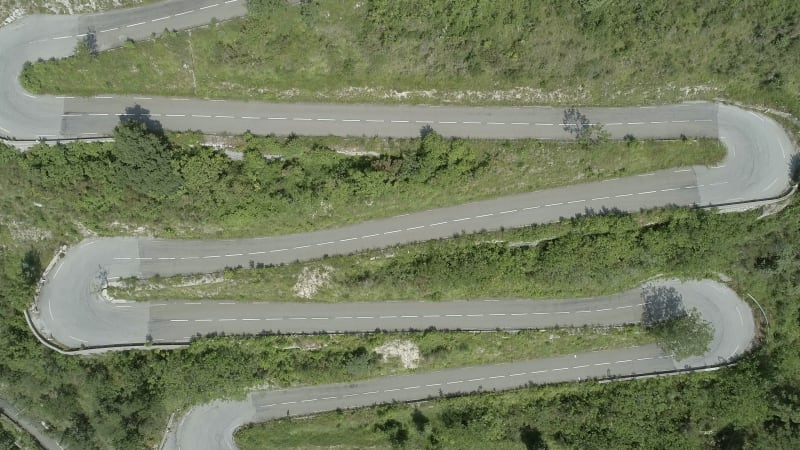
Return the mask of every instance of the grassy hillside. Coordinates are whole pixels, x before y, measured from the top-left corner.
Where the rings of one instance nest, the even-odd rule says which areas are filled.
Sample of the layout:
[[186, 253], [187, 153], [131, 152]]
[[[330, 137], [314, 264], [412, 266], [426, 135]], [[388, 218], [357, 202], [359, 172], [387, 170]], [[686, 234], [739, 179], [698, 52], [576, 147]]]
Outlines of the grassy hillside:
[[[714, 254], [708, 250], [717, 245], [730, 245], [727, 226], [736, 227], [741, 218], [733, 215], [730, 223], [723, 219], [714, 222], [719, 229], [707, 237], [697, 233], [693, 221], [707, 221], [710, 214], [655, 210], [635, 216], [613, 214], [588, 222], [574, 220], [552, 225], [463, 236], [458, 239], [426, 242], [284, 265], [251, 269], [233, 269], [217, 274], [215, 282], [206, 284], [193, 282], [207, 277], [176, 277], [122, 282], [122, 287], [111, 290], [113, 297], [142, 300], [209, 300], [339, 302], [423, 299], [430, 301], [485, 298], [564, 298], [577, 291], [589, 296], [610, 294], [630, 289], [651, 278], [677, 276], [716, 277], [716, 272], [724, 270], [725, 260], [711, 259]], [[697, 256], [672, 266], [673, 256], [664, 246], [691, 245]], [[312, 298], [300, 297], [295, 290], [300, 281], [309, 279], [311, 273], [321, 280]], [[626, 241], [623, 236], [641, 229], [644, 222], [647, 226], [634, 240]], [[561, 278], [565, 283], [553, 283], [553, 277]]]
[[[93, 58], [84, 52], [74, 59], [33, 64], [21, 78], [34, 91], [84, 94], [124, 92], [281, 100], [494, 103], [627, 104], [725, 96], [800, 113], [800, 3], [790, 0], [708, 2], [699, 0], [628, 2], [617, 0], [474, 1], [469, 8], [451, 1], [329, 1], [290, 6], [279, 0], [253, 0], [248, 18], [134, 45]], [[474, 293], [480, 280], [499, 293], [526, 282], [556, 295], [587, 295], [601, 286], [625, 286], [661, 272], [697, 278], [727, 273], [735, 290], [758, 298], [771, 319], [760, 348], [733, 368], [711, 373], [611, 384], [579, 383], [426, 403], [418, 411], [403, 405], [324, 415], [314, 419], [280, 421], [243, 431], [238, 438], [243, 449], [323, 445], [428, 448], [616, 448], [800, 448], [800, 206], [795, 204], [774, 215], [758, 219], [758, 213], [718, 215], [682, 209], [627, 216], [590, 217], [547, 226], [427, 244], [364, 278], [369, 281], [427, 289], [440, 283], [469, 280]], [[207, 399], [242, 395], [248, 386], [324, 382], [397, 370], [396, 364], [379, 365], [366, 346], [389, 336], [347, 337], [314, 352], [327, 338], [204, 339], [181, 351], [126, 352], [90, 358], [63, 357], [47, 350], [31, 337], [20, 312], [32, 299], [38, 259], [43, 265], [59, 244], [78, 240], [82, 223], [111, 234], [140, 226], [166, 234], [203, 236], [253, 234], [272, 216], [288, 218], [294, 205], [306, 205], [292, 229], [309, 227], [313, 192], [336, 192], [341, 206], [348, 195], [377, 194], [404, 164], [363, 167], [330, 151], [337, 146], [376, 146], [404, 160], [406, 154], [435, 164], [420, 142], [326, 141], [255, 139], [242, 163], [230, 163], [209, 151], [190, 148], [191, 137], [177, 143], [132, 134], [119, 141], [123, 146], [77, 144], [74, 148], [38, 149], [26, 156], [0, 148], [0, 395], [49, 423], [72, 448], [153, 448], [170, 414]], [[463, 335], [430, 334], [426, 336], [399, 336], [435, 348], [457, 340], [465, 361], [482, 345]], [[463, 171], [481, 158], [449, 162], [437, 178], [436, 193], [464, 180]], [[476, 246], [474, 240], [534, 239], [538, 236], [557, 238], [525, 253], [498, 245]], [[151, 170], [130, 171], [138, 148], [153, 156]], [[488, 267], [505, 268], [518, 285], [489, 278]], [[313, 183], [333, 171], [344, 177], [333, 187]], [[286, 154], [282, 162], [262, 161], [261, 152]], [[506, 155], [526, 153], [513, 142]], [[464, 155], [486, 155], [468, 144]], [[438, 153], [455, 144], [440, 140]], [[345, 220], [335, 213], [328, 223]]]
[[75, 94], [132, 93], [283, 100], [490, 103], [620, 104], [659, 103], [698, 98], [728, 97], [751, 103], [763, 103], [800, 113], [800, 3], [790, 0], [709, 2], [701, 0], [630, 2], [615, 0], [478, 0], [467, 5], [446, 0], [349, 0], [288, 5], [284, 0], [252, 0], [248, 17], [184, 33], [168, 33], [162, 38], [93, 57], [84, 52], [74, 59], [35, 64], [22, 74], [23, 83], [32, 91]]
[[[739, 439], [756, 448], [797, 448], [800, 425], [796, 419], [800, 406], [795, 396], [800, 364], [797, 352], [800, 287], [799, 207], [793, 206], [776, 215], [757, 220], [758, 213], [719, 215], [687, 210], [661, 211], [656, 224], [651, 224], [652, 215], [594, 217], [523, 230], [518, 237], [561, 236], [536, 257], [555, 263], [531, 276], [546, 278], [549, 288], [567, 295], [589, 295], [594, 280], [624, 280], [642, 266], [641, 274], [679, 272], [688, 277], [724, 272], [734, 279], [733, 288], [758, 298], [771, 316], [764, 347], [734, 369], [708, 374], [608, 385], [585, 384], [537, 388], [518, 394], [457, 400], [457, 404], [438, 403], [423, 412], [436, 427], [424, 429], [448, 448], [466, 442], [501, 448], [519, 444], [520, 430], [526, 425], [535, 428], [546, 442], [568, 448], [587, 442], [606, 442], [609, 448], [660, 447], [664, 448], [710, 446], [718, 439]], [[324, 382], [397, 371], [397, 364], [380, 365], [368, 349], [388, 338], [412, 339], [435, 354], [443, 349], [464, 365], [491, 344], [443, 334], [330, 338], [326, 337], [237, 339], [225, 338], [201, 340], [182, 351], [123, 352], [90, 358], [63, 357], [47, 350], [32, 337], [20, 313], [33, 295], [31, 284], [38, 276], [21, 263], [31, 252], [45, 263], [58, 243], [76, 240], [75, 211], [40, 206], [7, 160], [1, 166], [0, 195], [4, 205], [0, 245], [0, 395], [49, 423], [67, 444], [80, 448], [138, 448], [155, 445], [170, 413], [202, 401], [224, 396], [241, 396], [247, 386]], [[390, 417], [367, 411], [367, 425], [350, 433], [343, 442], [336, 434], [328, 441], [350, 446]], [[433, 255], [457, 254], [476, 239], [491, 241], [503, 235], [494, 234], [450, 240], [452, 249], [433, 242], [427, 252]], [[459, 256], [458, 267], [475, 268], [488, 266], [487, 257], [497, 258], [496, 263], [514, 264], [507, 256], [465, 252]], [[648, 242], [647, 250], [619, 260], [618, 251]], [[525, 350], [524, 335], [508, 341], [513, 351]], [[397, 421], [408, 429], [410, 411], [397, 409]], [[438, 263], [431, 266], [430, 275], [444, 278]], [[303, 442], [315, 442], [318, 431], [309, 430]], [[270, 439], [286, 439], [286, 435], [269, 429]], [[306, 421], [310, 425], [332, 433], [323, 423]], [[389, 441], [384, 431], [372, 440]], [[265, 445], [282, 445], [280, 440], [264, 440]], [[325, 344], [320, 351], [305, 351]]]
[[796, 448], [798, 442], [793, 427], [786, 427], [778, 417], [769, 417], [775, 410], [763, 396], [767, 384], [757, 378], [759, 371], [750, 364], [745, 368], [735, 368], [720, 374], [701, 374], [676, 378], [606, 384], [575, 383], [543, 388], [533, 388], [502, 394], [483, 393], [470, 397], [440, 400], [412, 405], [395, 404], [360, 410], [325, 413], [310, 419], [281, 419], [266, 425], [252, 425], [238, 431], [236, 442], [241, 450], [282, 449], [352, 448], [388, 449], [397, 448], [479, 450], [489, 448], [501, 450], [536, 449], [751, 449]]
[[[21, 311], [30, 303], [38, 274], [59, 244], [77, 242], [86, 226], [106, 233], [133, 232], [136, 226], [165, 233], [202, 235], [264, 233], [270, 212], [301, 228], [306, 212], [291, 206], [310, 199], [310, 191], [324, 198], [334, 191], [344, 203], [368, 187], [392, 186], [411, 195], [430, 184], [444, 191], [472, 178], [490, 181], [493, 172], [511, 174], [538, 168], [545, 156], [561, 165], [575, 158], [585, 161], [606, 154], [597, 164], [606, 176], [636, 167], [643, 169], [656, 161], [669, 165], [688, 157], [719, 158], [721, 150], [716, 142], [634, 143], [616, 143], [588, 149], [568, 144], [445, 140], [437, 136], [407, 141], [243, 137], [238, 144], [245, 153], [243, 161], [230, 161], [212, 150], [198, 148], [196, 135], [157, 136], [132, 125], [119, 129], [116, 143], [78, 143], [51, 148], [42, 146], [23, 154], [0, 145], [0, 396], [48, 423], [65, 442], [76, 448], [139, 448], [156, 443], [170, 413], [184, 410], [193, 404], [222, 396], [242, 396], [246, 387], [267, 383], [282, 386], [336, 381], [403, 371], [394, 360], [383, 364], [371, 351], [372, 347], [393, 339], [410, 340], [420, 347], [423, 369], [454, 366], [649, 342], [655, 339], [634, 329], [561, 331], [556, 343], [542, 333], [490, 334], [405, 333], [369, 336], [241, 339], [220, 338], [198, 341], [185, 351], [123, 352], [85, 359], [57, 355], [41, 346], [26, 327]], [[380, 158], [355, 158], [334, 153], [355, 148], [385, 154]], [[570, 176], [596, 176], [581, 163]], [[614, 166], [627, 155], [639, 155], [631, 165]], [[457, 158], [441, 160], [443, 153], [458, 148]], [[548, 183], [570, 171], [553, 171]], [[347, 220], [345, 215], [331, 215], [331, 222]], [[261, 154], [282, 155], [282, 159], [264, 159]], [[321, 183], [336, 174], [337, 185]], [[255, 201], [272, 202], [272, 210]], [[544, 178], [528, 181], [540, 184]]]
[[[481, 199], [692, 164], [712, 164], [724, 157], [724, 147], [712, 140], [605, 142], [588, 149], [576, 142], [502, 141], [445, 139], [433, 133], [423, 139], [315, 138], [242, 137], [235, 148], [244, 153], [241, 160], [231, 160], [219, 151], [198, 145], [197, 135], [160, 136], [135, 126], [118, 128], [115, 143], [73, 143], [51, 147], [42, 144], [21, 155], [8, 148], [0, 148], [0, 157], [9, 168], [13, 167], [14, 180], [45, 208], [72, 211], [90, 228], [102, 233], [118, 233], [145, 225], [145, 232], [182, 236], [231, 236], [279, 234], [318, 229]], [[376, 152], [378, 156], [349, 156], [340, 152]], [[7, 210], [12, 211], [18, 206], [12, 201]]]
[[[667, 220], [652, 224], [652, 216], [637, 215], [626, 218], [595, 217], [536, 229], [561, 236], [529, 259], [544, 264], [530, 274], [531, 280], [546, 279], [548, 288], [582, 292], [599, 281], [622, 278], [645, 267], [645, 273], [682, 271], [688, 277], [724, 272], [734, 280], [731, 284], [741, 295], [752, 294], [765, 306], [770, 321], [759, 348], [735, 367], [716, 372], [611, 384], [575, 383], [549, 387], [537, 387], [504, 394], [485, 393], [468, 397], [423, 403], [417, 407], [406, 405], [380, 406], [352, 412], [331, 412], [311, 418], [281, 420], [244, 429], [236, 436], [239, 447], [248, 450], [271, 448], [314, 448], [321, 446], [388, 448], [521, 448], [597, 448], [601, 449], [678, 448], [738, 449], [797, 448], [800, 444], [800, 405], [797, 394], [800, 359], [795, 348], [800, 342], [798, 323], [800, 316], [800, 227], [800, 208], [796, 205], [774, 216], [758, 219], [754, 213], [720, 215], [680, 210], [669, 212]], [[475, 252], [458, 260], [457, 267], [465, 269], [467, 280], [475, 267], [490, 267], [486, 253]], [[458, 248], [457, 239], [444, 244], [430, 244], [432, 257], [426, 273], [442, 274], [436, 245]], [[408, 283], [427, 279], [424, 273], [407, 279]], [[510, 260], [501, 257], [491, 263], [500, 265]], [[499, 236], [491, 234], [479, 237], [488, 241]], [[648, 225], [625, 227], [636, 222]]]

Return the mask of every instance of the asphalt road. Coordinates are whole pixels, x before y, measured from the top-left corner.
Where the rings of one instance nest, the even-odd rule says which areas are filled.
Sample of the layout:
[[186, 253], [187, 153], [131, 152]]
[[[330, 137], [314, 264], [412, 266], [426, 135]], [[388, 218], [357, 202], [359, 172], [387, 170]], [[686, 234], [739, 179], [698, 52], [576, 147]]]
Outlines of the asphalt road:
[[[644, 374], [674, 370], [714, 366], [735, 358], [749, 348], [755, 331], [755, 327], [750, 307], [726, 286], [709, 280], [688, 282], [661, 280], [657, 284], [675, 288], [681, 293], [686, 309], [696, 308], [714, 327], [714, 336], [706, 354], [677, 361], [670, 355], [665, 355], [658, 346], [652, 345], [592, 352], [518, 362], [426, 372], [339, 384], [253, 392], [243, 401], [216, 401], [193, 408], [169, 434], [166, 449], [212, 448], [217, 449], [234, 448], [233, 432], [243, 425], [293, 415], [305, 415], [341, 408], [363, 407], [383, 402], [421, 400], [447, 394], [511, 389], [531, 384], [541, 384]], [[637, 289], [619, 295], [600, 298], [553, 301], [480, 301], [437, 304], [425, 304], [425, 308], [438, 307], [457, 315], [453, 320], [461, 323], [469, 319], [469, 314], [484, 314], [473, 323], [488, 321], [503, 324], [513, 324], [516, 319], [530, 327], [545, 327], [561, 324], [573, 325], [636, 322], [641, 316], [641, 298]], [[370, 314], [374, 305], [367, 304], [355, 309], [360, 314]], [[173, 306], [182, 317], [189, 317], [189, 307]], [[387, 309], [376, 309], [381, 315], [393, 312], [391, 303]], [[483, 313], [483, 311], [502, 311], [503, 316]], [[401, 313], [413, 310], [401, 302]], [[300, 317], [302, 312], [292, 310], [289, 317]], [[416, 314], [423, 316], [424, 311], [416, 303]], [[377, 316], [366, 320], [377, 323]]]
[[[212, 18], [227, 19], [245, 14], [245, 1], [239, 0], [226, 2], [177, 0], [157, 3], [139, 8], [84, 16], [29, 16], [0, 30], [0, 106], [0, 135], [20, 140], [100, 137], [108, 135], [121, 118], [144, 115], [170, 129], [190, 129], [208, 132], [242, 132], [317, 135], [372, 135], [402, 137], [418, 136], [421, 127], [430, 126], [445, 135], [484, 138], [520, 138], [559, 139], [570, 138], [562, 128], [563, 109], [547, 107], [493, 108], [309, 104], [280, 104], [140, 96], [101, 95], [91, 98], [32, 95], [20, 87], [18, 76], [24, 62], [71, 55], [77, 42], [93, 29], [100, 51], [117, 47], [129, 39], [143, 39], [167, 29], [179, 29], [207, 24]], [[594, 123], [602, 124], [617, 139], [629, 133], [639, 138], [719, 137], [730, 149], [728, 159], [718, 168], [692, 167], [696, 179], [685, 186], [697, 186], [698, 204], [714, 204], [773, 196], [787, 189], [788, 161], [794, 146], [779, 125], [765, 116], [730, 106], [702, 103], [630, 108], [585, 108], [581, 111]]]
[[[46, 336], [69, 347], [177, 341], [199, 332], [277, 330], [299, 332], [409, 328], [517, 328], [589, 323], [623, 323], [633, 321], [641, 313], [637, 290], [598, 299], [547, 301], [511, 300], [431, 303], [411, 302], [347, 305], [233, 304], [229, 302], [148, 304], [108, 303], [99, 294], [101, 271], [110, 277], [143, 276], [212, 271], [248, 262], [280, 263], [428, 239], [445, 238], [455, 233], [549, 222], [591, 210], [614, 208], [629, 211], [661, 205], [712, 205], [771, 197], [788, 188], [788, 163], [794, 148], [782, 128], [766, 116], [730, 106], [704, 102], [650, 107], [582, 109], [592, 123], [602, 123], [614, 138], [630, 134], [640, 138], [719, 137], [729, 150], [720, 166], [678, 168], [634, 177], [560, 188], [416, 213], [338, 228], [294, 235], [223, 241], [179, 241], [125, 238], [87, 240], [74, 248], [46, 275], [33, 324]], [[567, 139], [561, 125], [563, 110], [555, 108], [482, 108], [407, 106], [282, 104], [146, 97], [99, 96], [93, 99], [34, 96], [20, 88], [17, 78], [24, 61], [69, 55], [83, 34], [94, 28], [101, 50], [118, 46], [127, 39], [141, 39], [167, 28], [184, 28], [244, 14], [244, 1], [173, 1], [92, 16], [28, 17], [0, 30], [0, 134], [17, 139], [92, 137], [107, 135], [122, 116], [145, 115], [171, 129], [198, 129], [208, 132], [235, 132], [397, 136], [418, 136], [421, 127], [430, 126], [445, 135], [490, 138]], [[231, 431], [243, 423], [334, 408], [372, 404], [380, 401], [420, 399], [443, 392], [514, 388], [528, 382], [543, 383], [713, 365], [734, 357], [749, 348], [754, 328], [751, 309], [727, 287], [708, 281], [685, 283], [661, 281], [679, 288], [689, 306], [696, 306], [715, 327], [715, 339], [706, 355], [677, 362], [654, 347], [614, 350], [567, 357], [379, 379], [350, 384], [255, 393], [244, 402], [215, 403], [194, 409], [169, 436], [172, 448], [223, 448], [231, 443]]]
[[668, 358], [660, 354], [657, 347], [648, 346], [543, 359], [531, 362], [502, 364], [463, 369], [453, 369], [403, 376], [397, 376], [358, 382], [260, 392], [249, 395], [246, 400], [238, 402], [220, 400], [193, 408], [168, 437], [166, 448], [171, 449], [231, 449], [235, 448], [233, 432], [246, 423], [261, 422], [291, 415], [304, 415], [341, 408], [351, 408], [368, 406], [381, 402], [422, 400], [448, 394], [511, 389], [530, 383], [539, 384], [556, 382], [585, 380], [589, 377], [606, 377], [624, 373], [646, 373], [670, 369], [672, 365]]
[[[232, 433], [241, 425], [292, 415], [304, 415], [333, 409], [367, 406], [378, 402], [419, 400], [445, 394], [509, 389], [526, 385], [645, 374], [684, 368], [713, 366], [734, 358], [749, 348], [755, 328], [751, 309], [732, 290], [718, 283], [706, 280], [692, 282], [660, 281], [656, 284], [674, 287], [680, 292], [687, 309], [696, 308], [714, 327], [714, 337], [705, 355], [677, 361], [653, 345], [576, 354], [560, 357], [446, 370], [321, 386], [254, 392], [243, 401], [217, 401], [193, 408], [168, 435], [167, 448], [200, 449], [233, 448]], [[406, 323], [491, 330], [496, 323], [501, 328], [546, 328], [557, 324], [574, 326], [630, 323], [637, 322], [641, 316], [641, 297], [639, 288], [616, 295], [603, 297], [552, 301], [504, 300], [490, 299], [466, 302], [414, 302], [362, 303], [354, 305], [262, 304], [230, 304], [226, 302], [190, 303], [171, 303], [161, 306], [138, 303], [134, 307], [151, 309], [151, 327], [164, 326], [163, 333], [179, 335], [185, 325], [197, 330], [198, 319], [214, 328], [219, 321], [244, 314], [262, 320], [250, 331], [257, 331], [270, 319], [277, 319], [275, 326], [283, 331], [302, 332], [322, 330], [333, 331], [370, 331], [375, 323], [384, 328], [404, 328]], [[174, 328], [165, 323], [172, 318], [181, 318]], [[213, 317], [211, 323], [197, 317]]]

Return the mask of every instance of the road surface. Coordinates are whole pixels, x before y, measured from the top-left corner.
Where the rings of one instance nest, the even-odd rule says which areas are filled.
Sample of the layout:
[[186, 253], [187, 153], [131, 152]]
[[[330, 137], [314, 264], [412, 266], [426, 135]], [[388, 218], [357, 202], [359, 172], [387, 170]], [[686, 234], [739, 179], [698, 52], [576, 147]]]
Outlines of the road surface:
[[[614, 208], [626, 211], [665, 205], [716, 205], [774, 197], [789, 188], [788, 165], [795, 148], [782, 128], [768, 117], [732, 106], [707, 102], [649, 107], [581, 109], [593, 123], [601, 123], [616, 139], [630, 133], [638, 138], [718, 137], [729, 151], [721, 165], [684, 167], [628, 178], [583, 184], [449, 207], [309, 233], [240, 240], [198, 241], [120, 238], [86, 240], [70, 250], [46, 276], [32, 321], [42, 336], [69, 347], [185, 342], [195, 333], [281, 331], [298, 332], [420, 328], [511, 329], [567, 325], [633, 323], [642, 314], [638, 289], [603, 298], [544, 301], [514, 299], [462, 302], [408, 302], [347, 305], [238, 304], [226, 302], [113, 303], [99, 295], [102, 278], [219, 271], [227, 266], [256, 262], [280, 263], [450, 236], [455, 233], [550, 222], [591, 210]], [[180, 1], [87, 16], [30, 16], [0, 30], [0, 135], [17, 140], [105, 137], [122, 118], [137, 116], [158, 121], [167, 129], [196, 129], [209, 132], [339, 135], [415, 136], [427, 125], [444, 135], [483, 138], [568, 139], [561, 125], [563, 110], [548, 107], [502, 108], [304, 104], [288, 104], [109, 95], [86, 98], [31, 95], [20, 87], [17, 77], [25, 61], [71, 55], [76, 43], [93, 29], [101, 51], [118, 46], [128, 39], [142, 39], [166, 29], [182, 29], [244, 14], [244, 1]], [[716, 331], [707, 354], [677, 362], [653, 345], [498, 365], [473, 367], [344, 384], [252, 393], [245, 402], [217, 402], [193, 409], [168, 436], [168, 448], [224, 448], [232, 445], [232, 430], [244, 423], [285, 416], [393, 400], [416, 400], [443, 393], [512, 388], [528, 383], [543, 383], [711, 366], [734, 358], [749, 348], [755, 328], [750, 308], [728, 288], [712, 281], [682, 282], [660, 281], [680, 290], [689, 306], [697, 307]]]

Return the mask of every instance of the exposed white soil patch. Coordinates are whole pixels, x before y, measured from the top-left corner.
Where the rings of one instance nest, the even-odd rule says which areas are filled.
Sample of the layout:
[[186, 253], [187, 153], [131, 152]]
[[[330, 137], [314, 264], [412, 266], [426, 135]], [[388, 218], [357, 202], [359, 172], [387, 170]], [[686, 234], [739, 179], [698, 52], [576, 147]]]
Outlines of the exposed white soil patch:
[[[118, 299], [110, 295], [107, 288], [104, 288], [100, 290], [101, 298], [105, 301], [110, 303], [117, 304], [132, 303], [128, 300], [122, 299]], [[109, 286], [113, 286], [111, 282], [109, 282]]]
[[[329, 95], [322, 94], [321, 97], [345, 98], [363, 96], [379, 97], [387, 100], [404, 101], [417, 100], [421, 101], [430, 100], [437, 100], [445, 103], [478, 102], [516, 102], [554, 104], [563, 104], [573, 102], [591, 102], [592, 98], [589, 91], [581, 87], [565, 91], [561, 90], [550, 91], [532, 87], [523, 86], [502, 90], [481, 91], [477, 90], [466, 90], [440, 91], [435, 89], [399, 91], [367, 87], [349, 87], [337, 90]], [[702, 85], [694, 86], [679, 86], [667, 85], [652, 92], [648, 91], [637, 92], [629, 91], [620, 91], [611, 94], [611, 98], [625, 98], [635, 94], [658, 98], [676, 94], [687, 99], [695, 98], [720, 91], [718, 87]]]
[[96, 237], [97, 233], [87, 227], [82, 223], [78, 221], [74, 221], [73, 223], [78, 230], [84, 238]]
[[181, 288], [222, 283], [225, 281], [223, 275], [211, 274], [205, 274], [198, 276], [192, 276], [182, 277], [180, 282], [168, 285], [163, 283], [155, 283], [148, 280], [136, 280], [132, 282], [126, 279], [118, 280], [110, 280], [108, 284], [111, 287], [117, 287], [127, 289], [132, 287], [134, 291], [142, 291], [163, 289], [167, 287]]
[[323, 344], [319, 342], [312, 341], [308, 342], [301, 342], [286, 346], [280, 347], [276, 346], [275, 348], [278, 348], [282, 350], [293, 350], [295, 349], [305, 351], [315, 351], [320, 350], [325, 347], [327, 347], [327, 344]]
[[[244, 154], [245, 153], [235, 150], [235, 146], [231, 144], [230, 139], [226, 136], [222, 136], [204, 135], [204, 142], [200, 145], [203, 147], [209, 147], [214, 149], [219, 152], [223, 153], [230, 159], [239, 161], [243, 160]], [[191, 147], [195, 147], [193, 144]]]
[[414, 90], [400, 91], [392, 89], [383, 89], [368, 87], [351, 86], [334, 91], [329, 95], [321, 94], [321, 97], [343, 98], [363, 96], [377, 97], [389, 100], [401, 101], [420, 100], [438, 100], [446, 103], [457, 102], [482, 102], [489, 101], [500, 102], [504, 101], [545, 102], [559, 102], [589, 100], [588, 93], [579, 88], [567, 94], [559, 90], [553, 91], [546, 91], [541, 89], [529, 87], [517, 87], [512, 89], [487, 91], [469, 90], [440, 91], [436, 89], [424, 90]]
[[510, 247], [534, 247], [536, 246], [544, 240], [549, 240], [547, 239], [539, 239], [541, 240], [529, 241], [519, 241], [511, 242], [507, 245]]
[[370, 151], [366, 151], [355, 148], [335, 148], [336, 153], [341, 154], [348, 156], [362, 156], [379, 157], [380, 155], [379, 153]]
[[650, 277], [643, 282], [648, 282], [659, 279], [664, 277], [664, 275], [663, 273], [659, 273]]
[[764, 205], [761, 210], [761, 215], [757, 218], [760, 219], [776, 214], [780, 212], [792, 203], [791, 195], [784, 200]]
[[491, 240], [484, 240], [475, 242], [475, 245], [486, 245], [484, 244], [492, 245], [501, 244], [507, 242], [504, 240], [497, 239], [493, 239]]
[[311, 214], [311, 220], [315, 219], [318, 217], [326, 217], [330, 216], [333, 210], [332, 204], [321, 199], [320, 203], [319, 208], [315, 209]]
[[133, 6], [141, 4], [144, 0], [0, 0], [0, 27], [11, 23], [27, 14], [45, 13], [54, 14], [76, 14], [96, 12], [115, 8]]
[[40, 241], [47, 240], [52, 238], [52, 232], [50, 231], [26, 224], [10, 217], [0, 215], [0, 225], [6, 225], [14, 241]]
[[374, 352], [381, 355], [384, 362], [388, 361], [389, 358], [400, 358], [403, 367], [407, 369], [416, 369], [420, 360], [420, 352], [417, 345], [410, 341], [393, 340], [373, 349]]
[[[495, 90], [400, 90], [363, 86], [353, 86], [322, 92], [296, 88], [285, 90], [272, 89], [267, 87], [249, 88], [233, 83], [220, 83], [220, 88], [235, 91], [243, 91], [251, 95], [269, 95], [282, 99], [313, 96], [318, 100], [333, 101], [369, 98], [400, 102], [419, 102], [423, 103], [440, 102], [445, 104], [482, 103], [510, 103], [565, 105], [577, 103], [585, 104], [597, 101], [589, 88], [580, 86], [566, 89], [550, 90], [526, 86]], [[642, 97], [656, 101], [666, 100], [673, 101], [702, 99], [721, 92], [724, 87], [704, 85], [688, 86], [679, 86], [670, 83], [666, 85], [652, 89], [635, 88], [604, 93], [608, 100], [615, 100]]]
[[131, 225], [115, 221], [110, 224], [110, 228], [124, 231], [127, 234], [135, 235], [136, 236], [149, 235], [150, 231], [146, 227], [142, 226], [135, 227]]
[[256, 392], [261, 391], [268, 390], [272, 388], [272, 385], [266, 383], [247, 388], [248, 393], [249, 392]]
[[329, 279], [334, 269], [329, 266], [310, 268], [306, 266], [297, 277], [297, 281], [293, 288], [295, 295], [301, 298], [308, 299], [312, 298], [320, 288], [324, 287]]
[[369, 258], [370, 261], [374, 261], [381, 258], [387, 259], [394, 258], [396, 255], [393, 253], [388, 253], [390, 254], [385, 254], [382, 256], [374, 256]]
[[201, 285], [206, 285], [210, 284], [221, 283], [225, 281], [223, 276], [219, 275], [211, 274], [207, 274], [197, 277], [184, 277], [181, 282], [174, 286], [180, 288], [185, 287], [189, 287]]
[[9, 24], [23, 16], [25, 14], [25, 10], [21, 8], [15, 8], [10, 11], [1, 13], [7, 15], [0, 26], [8, 25]]

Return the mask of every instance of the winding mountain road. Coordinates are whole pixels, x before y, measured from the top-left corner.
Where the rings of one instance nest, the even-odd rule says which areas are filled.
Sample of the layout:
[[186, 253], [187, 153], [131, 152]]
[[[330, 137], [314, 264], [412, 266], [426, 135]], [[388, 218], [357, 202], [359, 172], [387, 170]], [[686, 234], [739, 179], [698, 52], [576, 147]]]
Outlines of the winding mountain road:
[[[732, 106], [702, 102], [650, 107], [581, 109], [593, 123], [601, 123], [616, 139], [630, 133], [639, 138], [718, 137], [729, 151], [720, 165], [684, 167], [631, 177], [559, 188], [415, 213], [310, 233], [237, 240], [183, 241], [142, 238], [103, 238], [86, 240], [69, 250], [46, 275], [30, 321], [40, 337], [69, 348], [138, 345], [145, 343], [185, 343], [196, 333], [277, 331], [298, 332], [423, 328], [514, 329], [569, 325], [633, 323], [642, 315], [640, 289], [593, 299], [551, 300], [492, 299], [458, 302], [396, 302], [325, 305], [303, 304], [238, 304], [234, 302], [180, 302], [150, 303], [108, 302], [99, 294], [104, 277], [148, 276], [215, 271], [252, 261], [276, 264], [448, 236], [458, 233], [550, 222], [592, 209], [613, 208], [629, 211], [670, 204], [717, 206], [776, 197], [789, 188], [788, 167], [795, 148], [782, 128], [768, 117]], [[32, 95], [20, 87], [17, 77], [25, 61], [71, 55], [77, 42], [93, 29], [101, 51], [118, 46], [128, 39], [144, 39], [165, 29], [182, 29], [245, 14], [245, 1], [176, 1], [87, 16], [30, 16], [0, 30], [0, 135], [16, 140], [81, 138], [107, 136], [120, 119], [134, 115], [157, 120], [167, 129], [198, 129], [207, 132], [241, 132], [322, 135], [418, 136], [421, 127], [430, 126], [445, 135], [485, 138], [568, 139], [561, 125], [563, 111], [556, 108], [482, 108], [414, 106], [290, 104], [108, 95], [86, 98]], [[505, 364], [465, 368], [342, 384], [253, 393], [243, 402], [220, 401], [194, 408], [168, 435], [167, 448], [233, 448], [232, 432], [244, 423], [298, 414], [398, 400], [416, 400], [443, 393], [512, 388], [529, 383], [543, 383], [714, 366], [737, 357], [750, 347], [755, 328], [750, 307], [728, 288], [713, 281], [659, 281], [680, 291], [688, 307], [696, 307], [715, 328], [714, 339], [705, 355], [677, 361], [653, 345]]]

